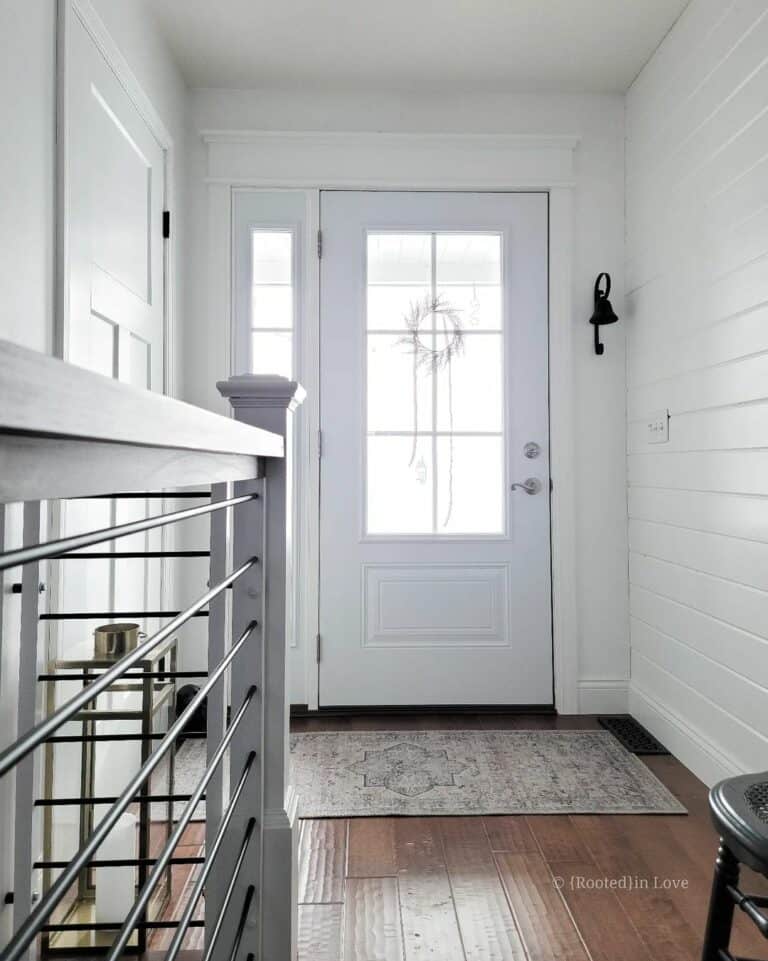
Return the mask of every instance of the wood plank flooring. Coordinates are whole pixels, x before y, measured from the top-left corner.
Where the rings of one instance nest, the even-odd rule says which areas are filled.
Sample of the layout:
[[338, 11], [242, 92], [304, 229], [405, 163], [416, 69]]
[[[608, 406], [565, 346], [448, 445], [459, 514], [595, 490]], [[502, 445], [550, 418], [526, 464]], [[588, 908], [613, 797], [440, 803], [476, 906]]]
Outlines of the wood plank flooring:
[[[172, 896], [162, 915], [161, 920], [177, 920], [189, 901], [192, 887], [200, 871], [200, 865], [176, 865], [171, 869], [173, 873], [172, 888]], [[182, 835], [181, 842], [173, 852], [176, 857], [197, 857], [204, 854], [205, 823], [196, 821], [189, 824]], [[152, 932], [148, 939], [148, 955], [168, 949], [174, 933], [173, 929], [159, 929]], [[190, 928], [183, 939], [183, 951], [199, 957], [204, 945], [204, 930], [200, 928]], [[200, 898], [192, 918], [201, 921], [204, 917], [204, 899]]]
[[[699, 961], [717, 840], [708, 817], [705, 786], [672, 757], [650, 757], [645, 762], [689, 809], [689, 816], [612, 815], [338, 819], [302, 822], [300, 845], [299, 961], [598, 961]], [[412, 717], [305, 718], [293, 722], [294, 730], [470, 729], [590, 728], [596, 726], [594, 718], [460, 716]], [[767, 943], [742, 915], [737, 916], [732, 950], [749, 958], [768, 958]], [[745, 885], [768, 894], [768, 883], [745, 872]]]

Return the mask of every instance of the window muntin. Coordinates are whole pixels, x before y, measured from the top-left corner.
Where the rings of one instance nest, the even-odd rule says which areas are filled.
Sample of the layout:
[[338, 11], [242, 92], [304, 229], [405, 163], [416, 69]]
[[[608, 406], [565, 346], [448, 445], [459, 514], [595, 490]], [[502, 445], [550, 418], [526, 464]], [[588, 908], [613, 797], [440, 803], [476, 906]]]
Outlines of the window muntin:
[[[502, 239], [499, 233], [461, 232], [372, 232], [367, 233], [366, 348], [366, 534], [377, 536], [410, 535], [499, 535], [504, 533], [504, 355], [502, 265]], [[456, 343], [456, 329], [460, 330], [460, 345], [446, 361], [446, 346]]]

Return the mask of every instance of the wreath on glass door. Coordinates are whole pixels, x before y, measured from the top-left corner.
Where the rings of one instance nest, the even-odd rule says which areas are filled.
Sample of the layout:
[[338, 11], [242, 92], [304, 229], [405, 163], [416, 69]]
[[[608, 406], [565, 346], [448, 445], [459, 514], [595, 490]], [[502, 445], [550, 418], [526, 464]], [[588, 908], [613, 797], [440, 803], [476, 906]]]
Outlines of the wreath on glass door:
[[[452, 362], [464, 351], [464, 332], [459, 312], [438, 295], [426, 297], [411, 304], [404, 320], [408, 333], [398, 341], [412, 352], [413, 360], [412, 388], [413, 408], [413, 430], [412, 447], [409, 467], [413, 466], [417, 454], [419, 417], [418, 394], [418, 374], [420, 369], [426, 369], [433, 377], [441, 370], [446, 370], [449, 434], [448, 505], [443, 525], [447, 526], [453, 511], [453, 485], [454, 461]], [[426, 320], [434, 315], [443, 330], [438, 330], [433, 342], [430, 332], [430, 344], [422, 340], [422, 329]], [[416, 465], [417, 478], [421, 484], [426, 482], [426, 465], [421, 457]]]

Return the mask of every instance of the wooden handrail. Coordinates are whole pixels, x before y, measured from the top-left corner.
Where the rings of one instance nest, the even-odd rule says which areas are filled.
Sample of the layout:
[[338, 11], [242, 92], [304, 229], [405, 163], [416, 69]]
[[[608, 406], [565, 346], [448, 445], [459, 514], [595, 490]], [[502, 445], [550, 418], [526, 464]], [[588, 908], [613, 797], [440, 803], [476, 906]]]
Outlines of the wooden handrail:
[[263, 458], [284, 458], [284, 439], [277, 434], [147, 390], [142, 390], [38, 352], [0, 340], [0, 503], [73, 497], [122, 491], [157, 490], [261, 477]]
[[282, 438], [275, 434], [150, 391], [139, 389], [49, 356], [6, 341], [0, 341], [0, 432], [26, 436], [125, 444], [165, 449], [281, 458], [285, 452]]

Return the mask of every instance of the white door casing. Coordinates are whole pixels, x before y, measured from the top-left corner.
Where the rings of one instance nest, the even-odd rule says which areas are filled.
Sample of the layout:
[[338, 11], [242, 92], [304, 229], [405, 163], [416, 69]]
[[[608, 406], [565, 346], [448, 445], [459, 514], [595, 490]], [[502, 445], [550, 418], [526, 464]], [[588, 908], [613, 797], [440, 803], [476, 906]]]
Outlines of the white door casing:
[[[321, 422], [322, 430], [320, 552], [320, 706], [493, 704], [546, 705], [553, 704], [548, 434], [547, 194], [416, 193], [328, 191], [321, 194]], [[404, 383], [387, 394], [386, 364], [392, 364], [393, 385], [404, 357], [402, 297], [393, 286], [382, 293], [394, 298], [392, 320], [379, 321], [378, 301], [371, 300], [366, 333], [366, 270], [391, 241], [423, 252], [398, 256], [419, 259], [430, 244], [433, 286], [441, 271], [448, 278], [466, 244], [500, 250], [503, 332], [472, 328], [473, 307], [463, 303], [464, 348], [453, 369], [454, 422], [446, 423], [446, 372], [419, 377], [419, 418], [427, 418], [432, 404], [436, 412], [432, 433], [425, 427], [409, 459], [412, 424]], [[543, 485], [536, 496], [508, 488], [531, 475]], [[473, 399], [468, 369], [482, 370], [485, 363], [489, 375]], [[478, 418], [497, 407], [500, 421], [478, 437]], [[431, 505], [403, 515], [405, 501], [412, 491]], [[495, 469], [470, 473], [474, 456], [491, 464], [495, 451], [501, 451]], [[385, 380], [366, 372], [366, 356], [384, 366]], [[542, 451], [535, 461], [524, 457], [524, 445], [534, 440]], [[440, 287], [461, 299], [461, 285]], [[476, 322], [487, 328], [485, 306]], [[377, 482], [387, 471], [389, 490]]]
[[[319, 196], [323, 189], [355, 190], [546, 191], [549, 197], [549, 321], [551, 508], [555, 706], [563, 714], [579, 713], [579, 615], [576, 584], [576, 554], [573, 359], [574, 333], [580, 320], [573, 314], [574, 208], [578, 176], [574, 165], [580, 137], [566, 134], [519, 135], [349, 133], [206, 130], [201, 132], [207, 149], [208, 219], [208, 302], [212, 336], [222, 336], [215, 317], [230, 313], [232, 302], [232, 269], [231, 258], [233, 196], [242, 191], [301, 190], [307, 199], [306, 255], [304, 260], [306, 309], [301, 319], [302, 363], [298, 375], [308, 392], [302, 415], [308, 427], [299, 459], [305, 473], [302, 502], [305, 531], [299, 551], [299, 646], [295, 651], [293, 703], [307, 703], [311, 711], [318, 707], [318, 673], [316, 654], [319, 536], [318, 436], [319, 420], [319, 265], [315, 252], [315, 236], [319, 223]], [[211, 382], [229, 370], [227, 345], [226, 362], [206, 356]]]

